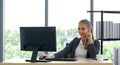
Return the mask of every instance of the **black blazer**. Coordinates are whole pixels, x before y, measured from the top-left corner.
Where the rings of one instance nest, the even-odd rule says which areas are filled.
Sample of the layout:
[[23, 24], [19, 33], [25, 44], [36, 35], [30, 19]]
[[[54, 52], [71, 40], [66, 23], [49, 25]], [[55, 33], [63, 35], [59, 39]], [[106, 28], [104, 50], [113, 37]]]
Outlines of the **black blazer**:
[[[55, 56], [55, 58], [74, 58], [75, 56], [75, 51], [78, 45], [80, 40], [82, 39], [80, 38], [76, 38], [78, 37], [75, 38], [71, 41], [69, 45], [68, 45], [62, 50], [54, 54]], [[89, 58], [96, 59], [96, 54], [100, 53], [99, 52], [99, 50], [100, 44], [98, 40], [95, 40], [93, 44], [89, 44], [86, 56], [86, 58]]]

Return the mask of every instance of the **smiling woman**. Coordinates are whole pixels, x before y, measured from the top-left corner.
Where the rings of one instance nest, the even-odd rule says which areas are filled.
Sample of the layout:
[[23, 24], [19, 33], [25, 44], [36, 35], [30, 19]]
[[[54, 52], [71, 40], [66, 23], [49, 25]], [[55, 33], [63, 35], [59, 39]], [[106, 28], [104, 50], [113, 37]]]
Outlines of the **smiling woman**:
[[70, 45], [68, 45], [63, 49], [58, 52], [57, 52], [52, 55], [48, 55], [44, 54], [46, 55], [41, 55], [40, 57], [41, 59], [48, 58], [79, 58], [77, 59], [84, 58], [89, 58], [96, 59], [96, 56], [99, 52], [100, 47], [99, 49], [100, 45], [100, 44], [98, 40], [94, 40], [94, 38], [92, 32], [92, 27], [89, 21], [85, 19], [84, 19], [82, 20], [78, 23], [78, 28], [79, 36], [80, 34], [81, 38], [76, 37], [68, 44]]

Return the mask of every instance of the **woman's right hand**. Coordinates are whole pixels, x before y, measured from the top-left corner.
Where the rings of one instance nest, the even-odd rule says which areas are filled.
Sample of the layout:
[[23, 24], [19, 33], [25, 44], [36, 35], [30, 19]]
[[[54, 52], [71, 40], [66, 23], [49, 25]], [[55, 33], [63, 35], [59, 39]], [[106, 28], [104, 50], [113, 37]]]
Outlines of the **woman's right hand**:
[[51, 58], [55, 58], [55, 56], [54, 55], [50, 55], [44, 54], [40, 56], [39, 59]]

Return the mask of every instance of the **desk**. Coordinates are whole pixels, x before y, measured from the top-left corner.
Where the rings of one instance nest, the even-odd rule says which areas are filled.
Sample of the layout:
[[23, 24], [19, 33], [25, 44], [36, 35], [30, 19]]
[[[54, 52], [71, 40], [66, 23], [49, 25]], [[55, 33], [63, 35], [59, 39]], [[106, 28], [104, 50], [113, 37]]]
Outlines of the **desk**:
[[44, 62], [35, 62], [33, 63], [29, 62], [25, 62], [25, 60], [21, 59], [16, 59], [18, 60], [12, 59], [1, 63], [0, 64], [1, 65], [113, 65], [112, 61], [109, 60], [105, 61], [100, 61], [89, 59], [80, 59], [76, 61], [58, 61]]

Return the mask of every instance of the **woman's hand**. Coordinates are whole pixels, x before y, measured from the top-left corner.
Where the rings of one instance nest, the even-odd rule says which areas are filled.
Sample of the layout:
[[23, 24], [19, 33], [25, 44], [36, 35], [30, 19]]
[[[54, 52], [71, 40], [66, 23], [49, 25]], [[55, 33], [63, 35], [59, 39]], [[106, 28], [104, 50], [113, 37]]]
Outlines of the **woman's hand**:
[[89, 44], [93, 43], [94, 42], [92, 36], [93, 36], [91, 32], [88, 32], [87, 37]]
[[51, 58], [55, 58], [55, 56], [54, 55], [50, 55], [44, 54], [40, 56], [39, 59]]

